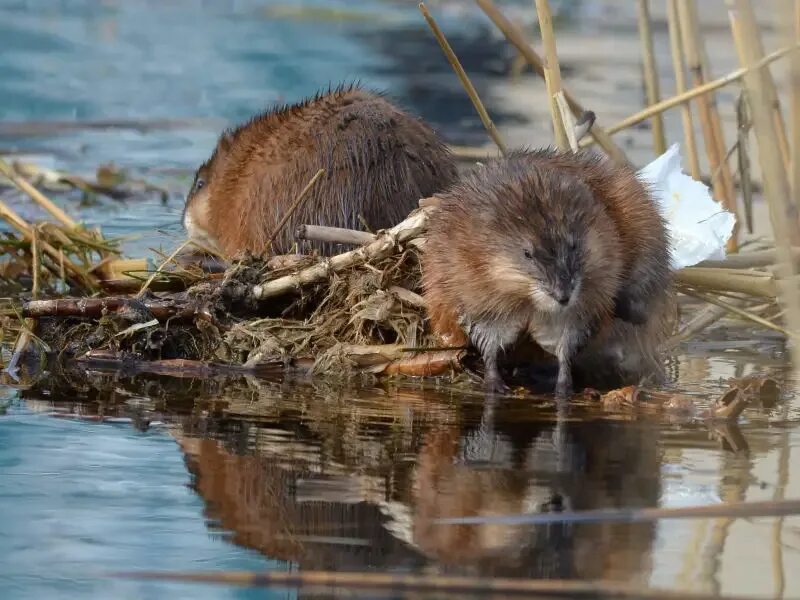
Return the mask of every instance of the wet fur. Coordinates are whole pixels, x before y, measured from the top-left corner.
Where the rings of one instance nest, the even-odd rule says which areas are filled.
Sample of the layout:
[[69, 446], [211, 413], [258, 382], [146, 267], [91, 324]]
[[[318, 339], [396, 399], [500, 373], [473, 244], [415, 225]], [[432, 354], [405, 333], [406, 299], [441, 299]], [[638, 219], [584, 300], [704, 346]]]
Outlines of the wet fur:
[[[291, 106], [280, 107], [256, 117], [237, 128], [222, 134], [212, 156], [199, 169], [184, 212], [184, 222], [192, 236], [231, 255], [245, 250], [258, 255], [265, 253], [278, 254], [292, 251], [295, 228], [301, 224], [324, 225], [364, 230], [361, 219], [372, 229], [390, 227], [405, 218], [417, 205], [419, 199], [431, 195], [449, 185], [456, 177], [456, 166], [446, 147], [425, 123], [404, 113], [382, 96], [353, 86], [336, 89]], [[327, 172], [312, 188], [300, 208], [283, 228], [270, 249], [266, 243], [282, 217], [321, 167]], [[316, 249], [328, 255], [336, 250], [333, 245], [304, 242], [303, 250]], [[197, 179], [205, 179], [204, 189], [196, 189]]]
[[[592, 377], [594, 369], [627, 381], [662, 372], [657, 348], [668, 332], [666, 315], [670, 308], [671, 284], [666, 227], [651, 198], [631, 169], [618, 167], [586, 152], [573, 155], [544, 150], [518, 153], [476, 170], [442, 196], [442, 202], [430, 222], [423, 264], [423, 283], [431, 327], [449, 344], [462, 344], [469, 340], [483, 355], [490, 388], [495, 384], [490, 380], [497, 377], [497, 355], [525, 333], [536, 339], [545, 321], [525, 277], [513, 267], [514, 258], [522, 252], [522, 243], [550, 231], [558, 232], [581, 218], [586, 258], [582, 266], [585, 282], [570, 314], [554, 314], [565, 332], [554, 351], [560, 363]], [[560, 368], [556, 391], [564, 394], [570, 377]], [[585, 202], [566, 202], [563, 194], [583, 195], [581, 189], [589, 189]]]
[[623, 271], [625, 281], [615, 303], [615, 314], [623, 320], [636, 324], [645, 324], [672, 284], [670, 268], [669, 243], [666, 225], [646, 186], [637, 176], [633, 168], [612, 163], [609, 159], [588, 151], [573, 154], [560, 152], [550, 149], [544, 149], [527, 153], [527, 161], [540, 168], [552, 168], [578, 177], [592, 189], [597, 199], [603, 203], [617, 226], [626, 259]]

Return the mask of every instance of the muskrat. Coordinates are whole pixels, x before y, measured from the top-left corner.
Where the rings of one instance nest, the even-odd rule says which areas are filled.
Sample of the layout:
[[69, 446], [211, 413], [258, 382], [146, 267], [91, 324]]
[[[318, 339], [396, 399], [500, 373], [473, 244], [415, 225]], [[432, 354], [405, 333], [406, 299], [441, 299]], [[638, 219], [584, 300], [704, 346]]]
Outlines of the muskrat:
[[[669, 250], [665, 223], [647, 190], [631, 168], [618, 166], [590, 153], [567, 154], [549, 150], [518, 152], [474, 170], [443, 194], [430, 220], [423, 261], [423, 285], [432, 329], [444, 338], [445, 343], [458, 345], [471, 341], [484, 359], [486, 387], [491, 391], [507, 390], [498, 370], [498, 355], [526, 333], [558, 361], [556, 394], [561, 397], [571, 394], [573, 363], [587, 345], [600, 353], [600, 338], [611, 335], [616, 343], [635, 322], [646, 328], [656, 320], [651, 311], [659, 312], [670, 287]], [[653, 361], [638, 361], [642, 369]]]
[[[274, 108], [221, 135], [212, 156], [198, 169], [184, 209], [183, 222], [192, 239], [230, 255], [246, 250], [256, 255], [288, 253], [294, 244], [294, 230], [300, 223], [358, 229], [394, 226], [416, 208], [418, 201], [448, 186], [456, 177], [456, 165], [448, 150], [430, 127], [400, 110], [382, 95], [353, 86], [339, 87], [293, 105]], [[267, 249], [268, 242], [283, 216], [319, 169], [325, 169], [325, 175], [315, 183], [297, 210]], [[334, 252], [331, 244], [312, 243], [310, 247], [325, 253]]]

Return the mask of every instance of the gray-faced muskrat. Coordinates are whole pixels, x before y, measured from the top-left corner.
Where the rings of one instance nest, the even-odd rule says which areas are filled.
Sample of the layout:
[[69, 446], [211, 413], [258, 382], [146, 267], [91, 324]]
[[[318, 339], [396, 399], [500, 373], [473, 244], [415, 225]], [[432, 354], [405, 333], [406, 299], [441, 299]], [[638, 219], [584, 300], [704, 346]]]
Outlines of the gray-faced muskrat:
[[[498, 353], [511, 346], [525, 333], [558, 360], [557, 395], [563, 398], [571, 393], [573, 362], [582, 363], [581, 351], [587, 348], [587, 364], [602, 352], [604, 336], [610, 336], [617, 345], [635, 328], [652, 334], [652, 340], [636, 337], [646, 348], [633, 347], [630, 351], [656, 354], [656, 344], [664, 337], [653, 329], [660, 323], [671, 286], [668, 241], [664, 220], [635, 172], [588, 153], [569, 154], [544, 150], [517, 153], [473, 171], [444, 193], [430, 221], [423, 261], [423, 284], [431, 326], [448, 344], [464, 344], [468, 338], [484, 358], [486, 387], [493, 392], [507, 389], [498, 370]], [[652, 360], [627, 361], [625, 369], [652, 366]], [[611, 352], [608, 356], [621, 368], [626, 357]], [[638, 326], [614, 317], [618, 313]]]
[[[341, 87], [291, 106], [280, 107], [255, 117], [243, 125], [222, 134], [212, 155], [198, 170], [184, 209], [183, 223], [192, 239], [230, 255], [245, 250], [257, 255], [286, 253], [290, 251], [296, 226], [300, 224], [323, 225], [363, 230], [364, 223], [375, 230], [395, 225], [417, 206], [418, 200], [447, 187], [457, 177], [455, 164], [446, 147], [427, 125], [403, 112], [381, 95], [350, 86]], [[281, 219], [317, 171], [322, 168], [326, 173], [310, 190], [300, 207], [283, 227], [269, 249], [268, 243]], [[334, 251], [332, 245], [315, 243], [311, 247], [326, 253]]]

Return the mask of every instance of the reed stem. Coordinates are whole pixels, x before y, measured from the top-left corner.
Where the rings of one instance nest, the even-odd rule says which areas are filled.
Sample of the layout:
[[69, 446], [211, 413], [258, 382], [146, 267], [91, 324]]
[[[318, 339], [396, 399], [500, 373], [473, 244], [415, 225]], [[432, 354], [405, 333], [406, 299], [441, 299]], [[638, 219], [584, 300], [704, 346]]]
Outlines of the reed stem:
[[[733, 214], [736, 218], [732, 235], [727, 244], [727, 251], [733, 253], [738, 250], [738, 242], [739, 220], [735, 192], [730, 171], [727, 165], [726, 154], [720, 125], [718, 132], [714, 122], [720, 123], [713, 94], [699, 95], [696, 100], [711, 177], [711, 182], [715, 199], [720, 202], [725, 209]], [[688, 69], [695, 87], [705, 83], [702, 45], [697, 16], [695, 0], [678, 0], [678, 20]]]
[[11, 166], [7, 164], [4, 160], [0, 159], [0, 172], [6, 177], [21, 191], [26, 194], [55, 218], [68, 228], [75, 228], [79, 225], [74, 220], [26, 180], [18, 175]]
[[[724, 76], [709, 82], [704, 85], [687, 90], [685, 93], [676, 95], [644, 109], [630, 116], [607, 128], [606, 132], [610, 135], [629, 128], [660, 113], [690, 101], [700, 95], [709, 93], [742, 79], [749, 71], [758, 69], [779, 59], [800, 48], [800, 44], [779, 49], [766, 56], [751, 67], [738, 69]], [[590, 145], [593, 141], [587, 140], [583, 145]]]
[[[792, 259], [792, 243], [799, 239], [796, 206], [790, 202], [789, 185], [777, 141], [773, 106], [768, 92], [763, 86], [763, 75], [758, 71], [750, 71], [743, 81], [758, 145], [765, 196], [768, 203], [779, 262], [778, 269], [781, 297], [789, 330], [800, 331], [800, 289], [795, 278], [797, 270]], [[753, 66], [756, 62], [757, 51], [752, 35], [748, 35], [737, 11], [730, 11], [729, 15], [734, 42], [740, 63], [744, 66]], [[800, 370], [800, 353], [794, 347], [792, 353], [796, 370]]]
[[[530, 45], [518, 27], [505, 17], [491, 0], [476, 0], [477, 4], [507, 39], [524, 57], [539, 76], [544, 78], [544, 64], [542, 59]], [[604, 128], [595, 122], [591, 128], [592, 139], [618, 164], [627, 164], [628, 160], [622, 150], [611, 138]], [[587, 111], [570, 92], [567, 88], [563, 88], [564, 95], [574, 115], [579, 118]]]
[[[678, 13], [678, 0], [668, 0], [668, 22], [671, 52], [676, 85], [676, 91], [678, 95], [685, 93], [687, 89], [684, 66], [685, 60], [681, 43], [681, 30]], [[699, 181], [701, 174], [690, 105], [684, 102], [681, 106], [681, 116], [687, 159], [692, 178]]]
[[[642, 66], [646, 100], [649, 107], [659, 102], [660, 96], [658, 73], [655, 56], [649, 4], [649, 0], [638, 0], [637, 4], [638, 12], [637, 12], [640, 41], [642, 48]], [[655, 155], [659, 156], [666, 151], [666, 140], [662, 115], [660, 113], [653, 116], [651, 120], [651, 128], [653, 140], [653, 150]]]
[[[788, 141], [786, 134], [787, 129], [782, 113], [775, 83], [770, 70], [765, 67], [758, 70], [763, 92], [770, 107], [776, 135], [776, 139], [782, 160], [787, 173], [790, 169], [790, 153]], [[751, 0], [728, 0], [728, 4], [733, 6], [739, 16], [742, 30], [742, 37], [746, 40], [751, 52], [751, 60], [756, 61], [764, 57], [765, 51], [754, 9]]]
[[449, 63], [456, 73], [461, 83], [468, 95], [490, 137], [500, 150], [503, 155], [507, 155], [507, 148], [489, 115], [477, 92], [443, 33], [423, 2], [419, 3], [419, 9], [438, 42]]
[[566, 131], [566, 124], [563, 122], [558, 104], [557, 96], [561, 91], [561, 77], [558, 59], [556, 41], [552, 18], [552, 14], [548, 0], [535, 0], [535, 4], [544, 48], [544, 74], [556, 144], [560, 150], [565, 151], [570, 149]]

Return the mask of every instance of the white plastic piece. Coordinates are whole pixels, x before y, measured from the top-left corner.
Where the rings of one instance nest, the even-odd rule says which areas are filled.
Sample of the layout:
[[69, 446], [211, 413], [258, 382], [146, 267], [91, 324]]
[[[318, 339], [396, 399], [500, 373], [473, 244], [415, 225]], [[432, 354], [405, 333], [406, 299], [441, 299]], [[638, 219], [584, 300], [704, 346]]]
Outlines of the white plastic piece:
[[640, 179], [649, 185], [663, 215], [667, 221], [672, 247], [672, 268], [676, 270], [696, 264], [704, 260], [725, 260], [725, 244], [731, 237], [736, 218], [712, 198], [707, 186], [682, 172], [679, 145], [675, 143], [663, 154], [638, 172]]

